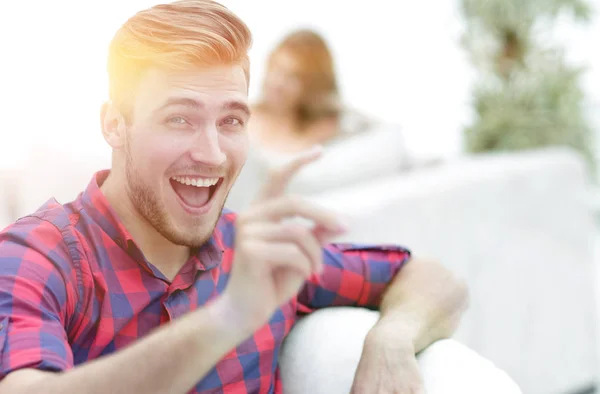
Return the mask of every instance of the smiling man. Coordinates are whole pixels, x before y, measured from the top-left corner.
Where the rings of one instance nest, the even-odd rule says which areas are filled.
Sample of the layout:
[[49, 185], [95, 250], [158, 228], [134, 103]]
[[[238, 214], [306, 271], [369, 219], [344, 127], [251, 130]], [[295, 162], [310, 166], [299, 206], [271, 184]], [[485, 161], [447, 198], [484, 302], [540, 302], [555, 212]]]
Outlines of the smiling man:
[[[417, 393], [422, 387], [414, 353], [453, 333], [465, 305], [465, 287], [438, 264], [410, 260], [409, 251], [397, 246], [368, 246], [329, 243], [346, 230], [346, 224], [329, 211], [284, 194], [286, 185], [297, 170], [319, 157], [319, 149], [306, 152], [272, 174], [252, 208], [239, 216], [223, 208], [228, 193], [244, 164], [248, 148], [247, 134], [250, 33], [246, 25], [226, 8], [209, 0], [187, 0], [148, 9], [133, 16], [116, 34], [109, 52], [110, 101], [101, 108], [102, 132], [113, 153], [111, 170], [97, 172], [84, 192], [75, 201], [62, 205], [54, 200], [0, 232], [0, 392], [9, 394], [48, 393], [263, 393], [283, 391], [277, 364], [281, 345], [299, 315], [330, 306], [354, 306], [380, 309], [381, 318], [370, 332], [356, 376], [355, 393], [386, 392]], [[297, 217], [307, 218], [311, 226], [289, 219]], [[386, 358], [377, 356], [385, 349]]]

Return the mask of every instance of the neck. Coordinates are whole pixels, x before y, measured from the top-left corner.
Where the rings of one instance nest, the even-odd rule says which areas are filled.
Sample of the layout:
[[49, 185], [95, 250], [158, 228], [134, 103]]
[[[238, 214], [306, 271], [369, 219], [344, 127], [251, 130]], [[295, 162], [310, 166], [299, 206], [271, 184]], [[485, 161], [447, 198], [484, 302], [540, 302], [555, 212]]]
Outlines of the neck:
[[119, 179], [119, 175], [112, 171], [100, 188], [107, 199], [110, 205], [117, 214], [122, 224], [127, 230], [146, 259], [159, 270], [170, 280], [172, 280], [189, 258], [190, 250], [188, 247], [174, 244], [159, 233], [135, 208], [132, 203], [127, 192], [123, 187], [126, 183], [126, 179]]

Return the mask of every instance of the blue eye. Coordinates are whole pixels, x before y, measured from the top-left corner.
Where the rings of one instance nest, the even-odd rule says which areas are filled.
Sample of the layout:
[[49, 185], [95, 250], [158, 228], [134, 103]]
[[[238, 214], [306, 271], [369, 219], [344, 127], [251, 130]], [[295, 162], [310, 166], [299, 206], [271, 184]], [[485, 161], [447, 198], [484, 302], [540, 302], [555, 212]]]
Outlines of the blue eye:
[[226, 118], [223, 122], [224, 124], [234, 126], [238, 126], [243, 125], [243, 121], [240, 119], [236, 117], [228, 117], [230, 118]]
[[184, 118], [180, 116], [175, 116], [177, 117], [173, 117], [168, 120], [169, 123], [180, 124], [178, 125], [183, 125], [188, 123]]

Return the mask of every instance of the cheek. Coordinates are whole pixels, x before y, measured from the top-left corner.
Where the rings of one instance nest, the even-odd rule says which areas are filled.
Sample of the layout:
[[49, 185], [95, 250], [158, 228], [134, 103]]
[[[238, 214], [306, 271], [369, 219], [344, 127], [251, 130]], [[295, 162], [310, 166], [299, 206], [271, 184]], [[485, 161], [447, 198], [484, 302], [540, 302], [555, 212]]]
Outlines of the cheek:
[[221, 148], [226, 155], [229, 163], [230, 171], [238, 173], [245, 162], [248, 154], [249, 146], [249, 140], [246, 132], [241, 132], [221, 139]]
[[149, 133], [134, 140], [131, 146], [132, 157], [137, 165], [139, 171], [151, 173], [156, 176], [162, 176], [162, 174], [181, 154], [183, 144], [171, 137], [164, 135], [151, 134]]

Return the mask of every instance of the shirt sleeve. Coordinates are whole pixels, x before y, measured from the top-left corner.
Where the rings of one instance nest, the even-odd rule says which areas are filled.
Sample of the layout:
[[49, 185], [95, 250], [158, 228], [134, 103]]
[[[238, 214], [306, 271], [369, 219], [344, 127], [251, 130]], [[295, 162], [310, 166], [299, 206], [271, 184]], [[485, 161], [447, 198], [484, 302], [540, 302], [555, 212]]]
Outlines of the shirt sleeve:
[[314, 275], [305, 283], [298, 296], [298, 312], [303, 313], [308, 313], [315, 309], [333, 306], [357, 306], [371, 308], [377, 308], [380, 303], [384, 290], [410, 257], [410, 251], [400, 246], [343, 244], [331, 244], [324, 249], [324, 269], [320, 275]]
[[0, 233], [0, 380], [13, 371], [25, 368], [32, 368], [49, 371], [60, 371], [73, 367], [73, 357], [65, 327], [67, 326], [69, 311], [73, 309], [73, 295], [77, 291], [76, 279], [68, 250], [58, 229], [51, 223], [33, 217], [23, 219]]

